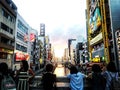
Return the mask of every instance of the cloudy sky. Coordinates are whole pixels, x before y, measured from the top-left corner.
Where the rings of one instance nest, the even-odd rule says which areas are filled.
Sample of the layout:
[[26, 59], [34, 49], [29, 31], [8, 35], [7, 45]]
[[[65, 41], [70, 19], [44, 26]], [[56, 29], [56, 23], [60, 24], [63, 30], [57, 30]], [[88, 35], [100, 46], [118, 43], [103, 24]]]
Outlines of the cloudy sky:
[[46, 27], [46, 36], [47, 34], [50, 38], [50, 42], [51, 42], [56, 54], [56, 56], [62, 56], [64, 51], [64, 48], [67, 48], [67, 42], [69, 38], [74, 38], [80, 41], [81, 41], [85, 38], [86, 40], [86, 23], [85, 16], [86, 0], [12, 0], [17, 6], [18, 8], [18, 12], [31, 27], [39, 31], [40, 33], [40, 23], [44, 23]]

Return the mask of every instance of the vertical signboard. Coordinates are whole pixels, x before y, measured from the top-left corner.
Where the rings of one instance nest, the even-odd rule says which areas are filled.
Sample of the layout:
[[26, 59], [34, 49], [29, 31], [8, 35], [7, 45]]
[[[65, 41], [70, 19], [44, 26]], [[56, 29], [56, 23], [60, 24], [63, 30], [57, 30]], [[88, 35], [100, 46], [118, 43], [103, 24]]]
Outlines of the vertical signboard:
[[41, 23], [40, 26], [40, 36], [45, 36], [45, 24]]

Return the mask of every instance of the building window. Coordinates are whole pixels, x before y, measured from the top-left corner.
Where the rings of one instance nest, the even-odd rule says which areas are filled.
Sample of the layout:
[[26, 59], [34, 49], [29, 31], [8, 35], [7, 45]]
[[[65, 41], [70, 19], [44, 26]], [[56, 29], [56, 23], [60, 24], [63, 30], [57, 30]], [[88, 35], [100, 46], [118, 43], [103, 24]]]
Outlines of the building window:
[[17, 27], [23, 32], [28, 35], [28, 29], [19, 19], [18, 22]]
[[21, 40], [22, 41], [24, 41], [24, 36], [18, 32], [17, 33], [17, 38]]
[[8, 26], [3, 23], [1, 23], [1, 28], [7, 32], [11, 34], [13, 34], [13, 29], [9, 28]]
[[2, 37], [1, 38], [1, 43], [3, 43], [9, 45], [9, 39]]
[[2, 15], [8, 19], [10, 21], [14, 23], [14, 18], [6, 11], [4, 11], [6, 10], [2, 8]]
[[23, 52], [27, 52], [27, 47], [21, 46], [23, 45], [16, 44], [16, 50], [22, 51]]

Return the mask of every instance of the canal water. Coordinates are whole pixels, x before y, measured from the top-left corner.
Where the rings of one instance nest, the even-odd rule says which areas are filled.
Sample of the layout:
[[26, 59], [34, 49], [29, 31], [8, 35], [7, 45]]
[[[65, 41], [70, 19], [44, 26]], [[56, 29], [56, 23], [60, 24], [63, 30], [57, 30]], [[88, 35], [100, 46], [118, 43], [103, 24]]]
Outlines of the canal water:
[[[54, 75], [55, 73], [57, 77], [59, 77], [66, 76], [69, 72], [69, 70], [60, 64], [60, 65], [57, 66], [54, 72]], [[69, 87], [69, 83], [59, 82], [55, 83], [58, 85], [56, 86], [63, 87]]]
[[62, 65], [60, 63], [56, 68], [54, 72], [54, 75], [55, 73], [57, 77], [66, 76], [69, 72], [69, 70]]

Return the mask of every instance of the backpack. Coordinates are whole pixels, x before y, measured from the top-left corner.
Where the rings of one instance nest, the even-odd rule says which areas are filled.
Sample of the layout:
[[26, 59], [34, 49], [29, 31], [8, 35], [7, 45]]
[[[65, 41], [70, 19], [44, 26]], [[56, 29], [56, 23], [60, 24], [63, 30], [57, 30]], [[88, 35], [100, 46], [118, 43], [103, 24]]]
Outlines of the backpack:
[[16, 90], [16, 86], [15, 82], [11, 76], [9, 75], [7, 76], [2, 76], [4, 77], [1, 82], [1, 90]]
[[115, 88], [120, 88], [120, 83], [117, 79], [116, 81], [116, 75], [115, 73], [115, 77], [111, 77], [113, 76], [109, 73], [109, 74], [111, 78], [110, 85], [109, 86], [110, 90], [115, 90]]

